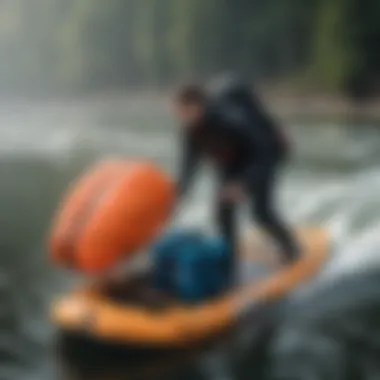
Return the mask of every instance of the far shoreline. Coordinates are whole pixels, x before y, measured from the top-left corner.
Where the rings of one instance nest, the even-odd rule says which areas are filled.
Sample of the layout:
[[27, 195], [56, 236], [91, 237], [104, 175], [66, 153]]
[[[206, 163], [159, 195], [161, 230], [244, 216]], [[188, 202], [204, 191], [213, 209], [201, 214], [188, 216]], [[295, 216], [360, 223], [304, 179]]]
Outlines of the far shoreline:
[[[362, 121], [380, 125], [380, 96], [359, 104], [337, 95], [325, 94], [317, 94], [310, 92], [298, 93], [294, 90], [262, 88], [258, 91], [267, 107], [271, 111], [281, 120], [285, 121], [302, 120], [308, 120], [348, 122]], [[171, 96], [168, 92], [145, 90], [140, 90], [134, 91], [109, 91], [93, 92], [85, 94], [58, 94], [44, 95], [38, 94], [8, 95], [0, 95], [0, 113], [2, 109], [8, 112], [17, 112], [21, 109], [35, 108], [39, 109], [61, 107], [67, 108], [69, 113], [71, 109], [76, 109], [108, 104], [117, 107], [125, 105], [127, 108], [136, 106], [157, 107], [167, 107]]]

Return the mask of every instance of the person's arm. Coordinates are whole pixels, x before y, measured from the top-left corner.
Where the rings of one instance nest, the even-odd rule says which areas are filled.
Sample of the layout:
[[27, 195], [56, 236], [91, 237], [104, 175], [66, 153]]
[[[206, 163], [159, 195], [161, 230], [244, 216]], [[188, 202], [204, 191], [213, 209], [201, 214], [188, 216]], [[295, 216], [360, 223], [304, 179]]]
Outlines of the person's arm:
[[241, 176], [242, 180], [246, 186], [252, 189], [256, 187], [256, 182], [262, 178], [261, 173], [267, 170], [277, 161], [280, 154], [279, 149], [279, 142], [274, 139], [278, 139], [275, 122], [259, 108], [255, 108], [252, 121], [246, 123], [243, 128], [246, 134], [247, 141], [249, 141], [255, 153], [249, 163], [248, 161], [243, 169], [242, 167]]
[[245, 163], [236, 174], [235, 181], [242, 184], [244, 186], [251, 186], [258, 176], [257, 175], [258, 171], [262, 170], [267, 165], [271, 165], [277, 153], [274, 149], [274, 145], [269, 134], [265, 130], [268, 126], [265, 125], [266, 122], [270, 122], [258, 113], [257, 117], [253, 118], [246, 115], [245, 111], [240, 111], [240, 109], [231, 108], [221, 112], [219, 116], [221, 122], [225, 128], [229, 128], [232, 134], [233, 133], [246, 144], [250, 145], [252, 152], [254, 152], [250, 161]]
[[182, 146], [182, 157], [180, 163], [180, 169], [177, 185], [177, 189], [178, 197], [182, 197], [186, 194], [192, 183], [195, 173], [198, 168], [200, 159], [200, 154], [197, 148], [194, 143], [194, 140], [185, 133], [183, 137]]

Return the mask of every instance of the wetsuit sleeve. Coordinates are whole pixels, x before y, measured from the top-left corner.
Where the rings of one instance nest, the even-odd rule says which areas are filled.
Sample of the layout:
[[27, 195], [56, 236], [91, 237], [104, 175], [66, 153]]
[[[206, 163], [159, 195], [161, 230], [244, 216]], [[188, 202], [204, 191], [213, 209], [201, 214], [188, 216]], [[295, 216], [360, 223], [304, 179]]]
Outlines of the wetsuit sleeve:
[[257, 187], [257, 182], [261, 180], [262, 174], [272, 169], [273, 165], [277, 162], [281, 154], [279, 150], [276, 133], [276, 127], [273, 120], [265, 114], [264, 110], [261, 110], [259, 103], [258, 105], [254, 105], [252, 121], [248, 122], [245, 126], [246, 136], [255, 152], [254, 158], [249, 162], [247, 162], [242, 172], [242, 178], [244, 182], [251, 190]]
[[278, 154], [273, 144], [272, 137], [268, 134], [266, 129], [272, 127], [264, 124], [271, 122], [257, 112], [257, 114], [252, 117], [247, 116], [243, 111], [231, 109], [221, 115], [224, 125], [236, 134], [237, 138], [244, 140], [244, 144], [249, 144], [253, 153], [252, 158], [248, 161], [242, 164], [242, 166], [237, 172], [237, 180], [241, 180], [248, 185], [250, 185], [257, 180], [257, 172], [263, 170], [266, 166], [270, 167]]
[[185, 134], [182, 138], [182, 152], [182, 156], [180, 160], [180, 164], [178, 180], [177, 186], [178, 196], [181, 197], [185, 195], [190, 187], [193, 181], [194, 175], [198, 168], [200, 159], [200, 153], [195, 144], [192, 138]]
[[222, 115], [223, 124], [231, 129], [232, 133], [236, 134], [239, 139], [244, 140], [244, 144], [249, 144], [252, 150], [254, 157], [258, 160], [264, 160], [275, 156], [277, 152], [275, 150], [271, 135], [266, 130], [271, 127], [265, 124], [270, 123], [265, 118], [258, 115], [253, 118], [246, 116], [244, 112], [236, 109]]

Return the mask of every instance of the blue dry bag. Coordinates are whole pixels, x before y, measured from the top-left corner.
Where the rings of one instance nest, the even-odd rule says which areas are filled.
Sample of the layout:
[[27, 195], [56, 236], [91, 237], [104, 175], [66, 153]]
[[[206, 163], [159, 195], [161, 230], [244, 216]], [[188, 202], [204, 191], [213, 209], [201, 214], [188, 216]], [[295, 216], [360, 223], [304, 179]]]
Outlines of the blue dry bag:
[[174, 231], [163, 237], [153, 248], [154, 276], [155, 283], [158, 288], [184, 301], [195, 302], [201, 301], [217, 295], [226, 287], [228, 278], [228, 257], [229, 251], [228, 246], [222, 238], [207, 236], [200, 232], [192, 231], [183, 231]]

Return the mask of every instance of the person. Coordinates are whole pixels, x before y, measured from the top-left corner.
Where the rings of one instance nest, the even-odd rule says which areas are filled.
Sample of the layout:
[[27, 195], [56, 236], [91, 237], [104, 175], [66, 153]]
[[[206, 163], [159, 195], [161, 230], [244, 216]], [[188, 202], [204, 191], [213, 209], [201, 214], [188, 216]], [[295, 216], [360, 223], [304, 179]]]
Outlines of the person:
[[229, 269], [232, 282], [237, 262], [237, 232], [236, 205], [248, 198], [251, 205], [251, 215], [256, 217], [257, 222], [278, 244], [281, 249], [283, 263], [291, 263], [299, 257], [299, 250], [295, 238], [288, 227], [280, 218], [274, 206], [273, 195], [277, 175], [290, 150], [289, 145], [283, 133], [265, 110], [249, 85], [233, 77], [208, 90], [199, 84], [190, 84], [180, 87], [174, 99], [175, 111], [183, 127], [181, 135], [183, 152], [178, 182], [178, 191], [180, 199], [185, 195], [193, 181], [194, 175], [203, 158], [211, 159], [215, 167], [218, 180], [218, 190], [216, 200], [216, 221], [221, 233], [230, 245]]

